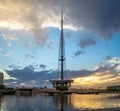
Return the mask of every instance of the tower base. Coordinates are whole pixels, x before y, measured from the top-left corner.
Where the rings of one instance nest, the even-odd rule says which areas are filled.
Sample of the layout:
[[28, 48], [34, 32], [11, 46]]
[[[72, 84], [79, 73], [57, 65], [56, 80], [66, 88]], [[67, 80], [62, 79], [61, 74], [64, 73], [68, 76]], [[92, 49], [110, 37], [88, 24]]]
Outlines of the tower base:
[[52, 83], [54, 88], [56, 88], [56, 90], [62, 90], [60, 91], [68, 90], [70, 88], [71, 84], [73, 81], [74, 80], [51, 80], [51, 84]]

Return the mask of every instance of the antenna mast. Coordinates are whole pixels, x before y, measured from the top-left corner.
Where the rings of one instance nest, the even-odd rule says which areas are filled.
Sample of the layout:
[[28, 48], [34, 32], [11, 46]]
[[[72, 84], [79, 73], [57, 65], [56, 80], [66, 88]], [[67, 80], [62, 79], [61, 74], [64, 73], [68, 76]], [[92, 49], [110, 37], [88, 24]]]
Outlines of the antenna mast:
[[60, 80], [51, 80], [52, 85], [53, 83], [53, 87], [54, 87], [58, 90], [64, 91], [62, 90], [68, 90], [71, 85], [71, 82], [72, 84], [73, 80], [65, 80], [64, 78], [65, 64], [65, 44], [64, 40], [63, 27], [63, 11], [61, 11], [61, 29], [60, 36], [59, 51], [59, 57], [58, 64], [59, 62], [58, 67], [60, 71], [61, 75], [61, 76]]
[[60, 67], [59, 65], [60, 69], [61, 75], [61, 80], [64, 80], [64, 69], [65, 55], [65, 51], [64, 44], [65, 46], [64, 40], [63, 27], [63, 11], [61, 11], [61, 29], [60, 40], [59, 53], [59, 60], [60, 64], [59, 62]]

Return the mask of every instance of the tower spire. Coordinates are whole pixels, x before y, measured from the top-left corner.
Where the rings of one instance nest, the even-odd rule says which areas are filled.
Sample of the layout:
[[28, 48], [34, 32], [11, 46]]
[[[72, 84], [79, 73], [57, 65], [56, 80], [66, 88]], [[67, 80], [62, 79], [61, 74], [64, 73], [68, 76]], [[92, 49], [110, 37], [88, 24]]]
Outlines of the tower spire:
[[64, 67], [65, 63], [65, 48], [64, 44], [65, 46], [64, 39], [64, 35], [63, 30], [64, 32], [63, 27], [63, 11], [61, 11], [61, 27], [60, 36], [59, 51], [59, 58], [58, 63], [59, 61], [58, 67], [61, 75], [61, 79], [59, 80], [51, 80], [51, 82], [56, 89], [59, 90], [63, 91], [64, 90], [68, 90], [71, 85], [71, 83], [74, 81], [72, 80], [65, 80], [64, 77], [64, 72], [65, 68], [64, 70], [65, 66]]
[[60, 67], [61, 76], [61, 80], [64, 80], [64, 67], [65, 55], [64, 44], [64, 40], [63, 27], [63, 11], [61, 11], [61, 28], [60, 41], [60, 45], [59, 49], [60, 47], [59, 51], [59, 55]]

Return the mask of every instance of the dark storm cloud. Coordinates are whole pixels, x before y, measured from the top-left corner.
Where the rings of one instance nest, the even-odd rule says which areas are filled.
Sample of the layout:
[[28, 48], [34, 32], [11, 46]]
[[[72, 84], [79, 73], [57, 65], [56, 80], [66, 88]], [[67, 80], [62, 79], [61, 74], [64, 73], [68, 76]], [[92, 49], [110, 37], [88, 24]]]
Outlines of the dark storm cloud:
[[90, 32], [96, 35], [100, 35], [98, 36], [106, 40], [112, 37], [112, 35], [120, 30], [120, 8], [119, 3], [120, 5], [120, 0], [63, 0], [16, 0], [1, 0], [0, 3], [1, 10], [0, 11], [1, 16], [0, 17], [0, 21], [4, 22], [9, 21], [14, 26], [10, 27], [9, 25], [4, 26], [9, 29], [13, 29], [15, 28], [13, 23], [17, 23], [21, 25], [20, 26], [16, 28], [21, 29], [28, 30], [33, 33], [34, 36], [37, 44], [44, 45], [48, 40], [49, 36], [49, 32], [47, 32], [47, 30], [42, 28], [44, 21], [46, 24], [47, 20], [51, 20], [47, 23], [53, 22], [59, 24], [60, 20], [58, 20], [60, 17], [60, 12], [62, 7], [64, 11], [64, 25], [72, 25], [73, 29], [75, 29], [76, 27], [77, 32], [79, 28], [83, 27], [83, 31]]
[[105, 39], [107, 39], [111, 37], [114, 33], [120, 30], [120, 8], [119, 3], [120, 5], [120, 0], [65, 0], [64, 3], [65, 4], [64, 9], [66, 9], [65, 12], [68, 15], [70, 22], [80, 27], [81, 26], [82, 26], [86, 29], [85, 30], [98, 34], [101, 37]]

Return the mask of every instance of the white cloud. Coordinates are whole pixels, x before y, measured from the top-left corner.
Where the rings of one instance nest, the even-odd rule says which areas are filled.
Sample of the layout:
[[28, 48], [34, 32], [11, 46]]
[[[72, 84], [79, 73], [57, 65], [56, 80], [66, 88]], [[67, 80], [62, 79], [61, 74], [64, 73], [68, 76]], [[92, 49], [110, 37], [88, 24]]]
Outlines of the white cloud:
[[119, 64], [120, 64], [120, 59], [117, 57], [112, 57], [106, 60], [106, 61], [112, 65]]
[[18, 38], [12, 35], [8, 34], [1, 34], [2, 38], [5, 40], [6, 40], [7, 47], [8, 45], [10, 47], [12, 45], [12, 41], [18, 41]]
[[22, 25], [23, 24], [11, 22], [9, 23], [10, 22], [0, 21], [0, 27], [2, 28], [6, 28], [10, 30], [21, 30], [26, 28]]
[[116, 72], [120, 72], [120, 58], [116, 57], [111, 57], [106, 60], [111, 66], [112, 66], [116, 65], [115, 70]]
[[19, 40], [17, 38], [11, 35], [6, 34], [2, 34], [0, 35], [4, 38], [2, 39], [8, 40], [15, 41]]
[[13, 77], [12, 78], [9, 74], [8, 75], [6, 71], [0, 68], [0, 72], [3, 73], [4, 77], [4, 80], [10, 80], [8, 79], [17, 80], [17, 78]]
[[120, 72], [120, 63], [115, 69], [117, 72]]

